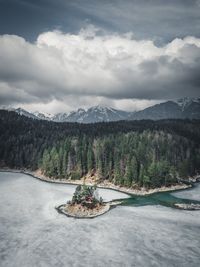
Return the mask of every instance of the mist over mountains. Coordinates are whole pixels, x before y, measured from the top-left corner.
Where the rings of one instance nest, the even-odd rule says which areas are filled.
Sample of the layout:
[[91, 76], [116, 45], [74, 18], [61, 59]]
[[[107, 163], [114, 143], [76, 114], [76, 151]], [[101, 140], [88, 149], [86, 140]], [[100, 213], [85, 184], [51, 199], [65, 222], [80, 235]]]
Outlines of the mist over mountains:
[[88, 123], [105, 122], [125, 120], [139, 120], [148, 119], [152, 120], [171, 119], [200, 119], [200, 98], [185, 98], [174, 101], [169, 101], [155, 105], [139, 111], [131, 112], [120, 110], [115, 109], [110, 107], [96, 106], [91, 107], [87, 109], [79, 108], [78, 110], [67, 113], [58, 113], [54, 115], [49, 114], [45, 114], [37, 111], [32, 113], [20, 108], [15, 109], [11, 108], [8, 109], [16, 112], [21, 115], [31, 118], [36, 119], [46, 120], [58, 122], [69, 122]]

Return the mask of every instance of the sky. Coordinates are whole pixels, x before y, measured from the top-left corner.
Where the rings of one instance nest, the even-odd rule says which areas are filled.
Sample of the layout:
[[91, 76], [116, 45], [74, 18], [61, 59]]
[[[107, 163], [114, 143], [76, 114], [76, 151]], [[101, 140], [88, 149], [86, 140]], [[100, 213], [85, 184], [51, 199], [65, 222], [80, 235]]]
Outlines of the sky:
[[160, 102], [186, 97], [200, 97], [200, 0], [69, 0], [0, 0], [0, 105], [18, 107], [22, 107], [30, 111], [36, 110], [49, 113], [68, 112], [80, 107], [85, 108], [95, 105], [102, 105], [130, 111], [142, 109]]

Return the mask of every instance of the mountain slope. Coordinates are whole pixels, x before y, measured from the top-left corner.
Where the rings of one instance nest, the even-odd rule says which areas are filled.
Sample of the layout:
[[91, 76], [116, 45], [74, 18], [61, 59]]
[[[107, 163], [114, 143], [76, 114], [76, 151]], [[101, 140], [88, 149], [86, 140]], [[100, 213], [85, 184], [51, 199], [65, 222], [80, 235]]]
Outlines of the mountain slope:
[[74, 121], [82, 123], [89, 123], [100, 122], [104, 121], [107, 122], [112, 121], [116, 121], [123, 120], [127, 118], [127, 112], [118, 110], [111, 108], [107, 107], [95, 106], [93, 107], [92, 107], [87, 110], [80, 109], [76, 112], [73, 112], [68, 116], [68, 120], [66, 121]]
[[167, 102], [155, 105], [151, 107], [145, 109], [141, 111], [139, 111], [135, 113], [131, 116], [130, 117], [131, 120], [136, 120], [147, 119], [156, 120], [165, 119], [172, 118], [170, 119], [180, 118], [182, 117], [182, 113], [180, 107], [175, 102], [169, 101]]
[[128, 112], [116, 109], [109, 107], [95, 106], [88, 109], [87, 110], [80, 108], [76, 111], [73, 111], [69, 113], [59, 113], [55, 115], [45, 114], [38, 112], [31, 113], [25, 110], [20, 108], [16, 109], [13, 108], [8, 110], [14, 111], [21, 115], [23, 115], [30, 118], [44, 120], [59, 122], [69, 122], [88, 123], [107, 122], [125, 120], [139, 120], [148, 119], [152, 120], [173, 119], [200, 119], [200, 98], [192, 99], [188, 98], [184, 98], [176, 101], [169, 101], [149, 107], [143, 110], [135, 112]]
[[124, 120], [128, 118], [129, 113], [125, 111], [117, 110], [112, 108], [99, 106], [95, 106], [86, 110], [82, 109], [81, 108], [76, 111], [73, 111], [68, 114], [66, 113], [61, 113], [57, 114], [53, 117], [53, 121], [62, 122], [69, 122], [88, 123], [104, 122], [115, 121]]
[[200, 119], [200, 98], [199, 101], [195, 101], [193, 102], [189, 105], [184, 108], [183, 113], [183, 118], [198, 119]]
[[200, 119], [200, 98], [192, 99], [186, 98], [175, 101], [169, 101], [159, 104], [153, 106], [137, 112], [129, 116], [130, 121], [131, 120], [136, 120], [149, 119], [153, 120], [168, 119]]
[[26, 117], [34, 119], [38, 119], [40, 118], [36, 115], [21, 108], [16, 108], [18, 109], [13, 109], [13, 111], [14, 111], [20, 115], [26, 116]]

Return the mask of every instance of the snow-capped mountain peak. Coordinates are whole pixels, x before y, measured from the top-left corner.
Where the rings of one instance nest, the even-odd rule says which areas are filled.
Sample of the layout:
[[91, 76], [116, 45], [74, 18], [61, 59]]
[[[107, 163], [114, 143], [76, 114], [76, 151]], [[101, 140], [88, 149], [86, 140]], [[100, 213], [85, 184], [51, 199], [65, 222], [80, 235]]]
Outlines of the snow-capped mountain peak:
[[54, 115], [47, 113], [43, 113], [36, 111], [32, 113], [39, 119], [48, 120], [52, 120], [54, 116]]
[[65, 117], [65, 121], [71, 122], [88, 123], [100, 122], [107, 121], [114, 121], [119, 120], [126, 119], [127, 115], [127, 112], [116, 110], [112, 108], [104, 106], [97, 105], [89, 108], [87, 110], [80, 108], [76, 111], [73, 111], [69, 113], [67, 117]]
[[52, 120], [58, 122], [63, 122], [67, 121], [67, 119], [69, 115], [68, 113], [58, 113], [52, 117]]
[[185, 97], [180, 99], [179, 99], [175, 101], [174, 102], [178, 104], [178, 105], [181, 109], [183, 111], [189, 106], [193, 103], [200, 103], [200, 98], [193, 98]]

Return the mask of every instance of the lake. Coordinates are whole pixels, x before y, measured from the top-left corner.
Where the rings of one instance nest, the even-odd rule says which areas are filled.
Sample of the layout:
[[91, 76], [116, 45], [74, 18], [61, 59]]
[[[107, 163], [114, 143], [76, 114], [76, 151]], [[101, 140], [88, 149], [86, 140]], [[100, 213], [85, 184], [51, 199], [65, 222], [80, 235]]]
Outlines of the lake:
[[[29, 176], [19, 173], [0, 172], [0, 266], [26, 267], [67, 266], [93, 266], [97, 267], [110, 266], [138, 266], [166, 266], [197, 267], [200, 263], [200, 211], [187, 211], [175, 209], [168, 204], [180, 198], [180, 201], [189, 199], [200, 201], [200, 188], [199, 184], [192, 189], [174, 193], [163, 193], [143, 198], [137, 197], [128, 199], [123, 206], [118, 206], [102, 216], [92, 219], [85, 219], [79, 220], [67, 217], [55, 211], [55, 206], [62, 204], [71, 198], [75, 189], [74, 185], [53, 184], [40, 181]], [[100, 194], [105, 201], [130, 197], [125, 194], [110, 190], [101, 189]]]

